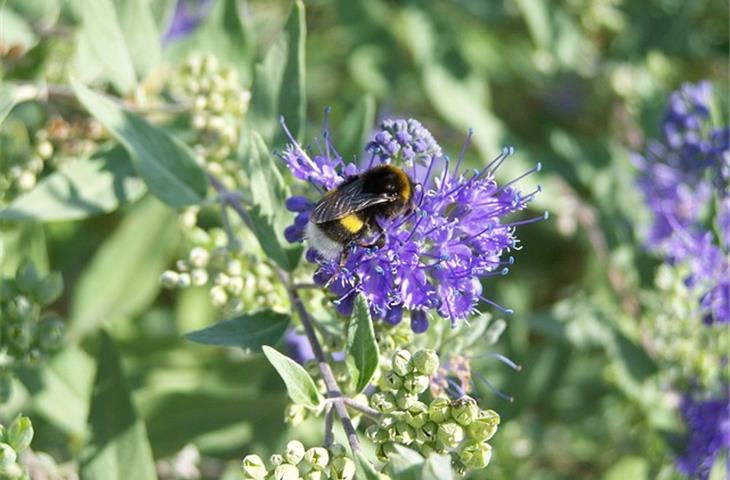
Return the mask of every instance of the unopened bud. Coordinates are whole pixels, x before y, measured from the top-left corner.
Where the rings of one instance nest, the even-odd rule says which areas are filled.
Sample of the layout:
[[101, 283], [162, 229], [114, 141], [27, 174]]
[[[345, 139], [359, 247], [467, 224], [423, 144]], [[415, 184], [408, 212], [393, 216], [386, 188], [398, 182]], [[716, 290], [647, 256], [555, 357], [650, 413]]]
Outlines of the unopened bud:
[[476, 441], [485, 441], [491, 439], [496, 432], [500, 423], [500, 416], [493, 410], [486, 410], [481, 412], [478, 418], [467, 427], [467, 432], [472, 439]]
[[416, 394], [407, 392], [404, 390], [399, 390], [396, 394], [396, 403], [397, 407], [401, 409], [406, 410], [412, 407], [418, 401], [418, 397]]
[[369, 439], [374, 443], [381, 443], [392, 440], [389, 430], [382, 428], [378, 425], [371, 425], [366, 429], [365, 433], [368, 439]]
[[467, 426], [477, 419], [480, 413], [480, 409], [474, 399], [467, 396], [465, 396], [452, 403], [451, 413], [453, 419], [463, 426]]
[[411, 355], [406, 349], [402, 349], [395, 352], [393, 356], [392, 363], [392, 370], [401, 377], [405, 376], [412, 371], [413, 366], [411, 360]]
[[438, 397], [432, 400], [428, 408], [428, 412], [429, 420], [433, 422], [439, 423], [443, 423], [451, 417], [451, 401], [447, 398], [442, 397]]
[[285, 421], [289, 424], [293, 426], [297, 426], [306, 419], [307, 415], [307, 408], [300, 404], [289, 404], [285, 410]]
[[432, 376], [436, 373], [439, 367], [439, 358], [435, 351], [427, 349], [417, 351], [413, 356], [413, 365], [416, 370], [423, 375]]
[[474, 469], [483, 469], [489, 464], [492, 453], [492, 448], [487, 442], [466, 442], [459, 450], [459, 457], [466, 467]]
[[207, 266], [210, 256], [209, 251], [202, 247], [195, 247], [190, 250], [189, 257], [190, 264], [194, 267], [201, 268]]
[[410, 444], [416, 440], [416, 433], [415, 429], [403, 421], [399, 421], [393, 428], [394, 432], [393, 437], [396, 442], [406, 445]]
[[390, 392], [377, 392], [371, 396], [370, 403], [372, 407], [382, 413], [390, 413], [396, 409], [395, 399], [394, 395]]
[[336, 458], [341, 457], [347, 455], [347, 450], [344, 445], [343, 445], [339, 443], [334, 443], [329, 447], [329, 451], [332, 458]]
[[208, 274], [206, 270], [201, 268], [191, 270], [190, 274], [191, 280], [193, 286], [203, 286], [207, 284], [208, 280]]
[[440, 425], [437, 436], [438, 440], [442, 442], [449, 448], [453, 448], [459, 445], [464, 437], [464, 432], [461, 426], [454, 422], [447, 422]]
[[53, 272], [38, 282], [35, 286], [34, 292], [35, 294], [35, 298], [41, 306], [47, 306], [59, 298], [63, 291], [64, 286], [63, 279], [60, 273]]
[[261, 458], [257, 455], [247, 455], [242, 462], [242, 468], [245, 480], [261, 480], [265, 479], [268, 473], [266, 468]]
[[409, 392], [415, 394], [419, 394], [424, 392], [428, 387], [430, 382], [428, 377], [424, 375], [420, 375], [413, 373], [406, 376], [403, 380], [403, 387]]
[[304, 457], [305, 453], [305, 449], [301, 441], [293, 440], [288, 442], [284, 456], [287, 462], [293, 465], [297, 465]]
[[15, 450], [8, 444], [0, 441], [0, 473], [4, 472], [4, 470], [15, 464], [17, 458], [17, 454]]
[[178, 283], [179, 275], [176, 271], [169, 270], [162, 273], [160, 277], [160, 282], [164, 288], [172, 288], [177, 287]]
[[178, 274], [178, 278], [177, 287], [180, 288], [187, 288], [191, 286], [192, 284], [192, 279], [190, 274], [186, 272]]
[[381, 378], [379, 385], [383, 390], [396, 390], [400, 389], [403, 385], [403, 379], [397, 374], [392, 370], [386, 372]]
[[312, 447], [305, 453], [304, 460], [313, 470], [324, 470], [327, 466], [329, 462], [329, 455], [328, 451], [324, 448], [320, 447]]
[[4, 441], [10, 445], [17, 453], [22, 452], [30, 446], [34, 433], [33, 427], [29, 418], [24, 416], [19, 416], [10, 426], [5, 432], [4, 437]]
[[333, 460], [330, 471], [331, 471], [331, 478], [335, 480], [351, 480], [354, 478], [356, 471], [355, 463], [349, 458], [345, 457], [339, 457]]
[[296, 466], [289, 464], [281, 464], [275, 468], [273, 478], [275, 480], [299, 480], [299, 472]]
[[63, 339], [65, 328], [65, 324], [59, 315], [52, 314], [43, 318], [39, 324], [38, 341], [40, 348], [46, 351], [50, 351], [59, 347]]
[[39, 280], [38, 272], [32, 261], [26, 259], [21, 262], [16, 271], [15, 278], [17, 288], [24, 293], [31, 293]]
[[280, 465], [284, 463], [284, 459], [283, 455], [277, 453], [271, 455], [269, 460], [272, 465], [272, 466], [276, 466]]
[[432, 442], [437, 439], [438, 429], [438, 424], [432, 422], [428, 422], [421, 427], [421, 428], [417, 430], [417, 438], [419, 441], [424, 443], [428, 442]]
[[209, 293], [210, 295], [211, 303], [217, 308], [223, 308], [226, 304], [228, 300], [228, 296], [224, 288], [220, 285], [216, 285], [211, 288]]

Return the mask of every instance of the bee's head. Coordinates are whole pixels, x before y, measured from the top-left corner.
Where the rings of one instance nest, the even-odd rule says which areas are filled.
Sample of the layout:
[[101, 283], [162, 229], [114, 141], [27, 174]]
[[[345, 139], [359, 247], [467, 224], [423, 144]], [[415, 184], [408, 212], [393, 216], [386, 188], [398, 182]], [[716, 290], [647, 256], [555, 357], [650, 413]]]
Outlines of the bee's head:
[[370, 192], [387, 195], [391, 200], [385, 213], [386, 216], [396, 216], [411, 210], [413, 208], [414, 186], [413, 182], [409, 176], [403, 169], [390, 165], [381, 165], [366, 172], [366, 179], [365, 188]]

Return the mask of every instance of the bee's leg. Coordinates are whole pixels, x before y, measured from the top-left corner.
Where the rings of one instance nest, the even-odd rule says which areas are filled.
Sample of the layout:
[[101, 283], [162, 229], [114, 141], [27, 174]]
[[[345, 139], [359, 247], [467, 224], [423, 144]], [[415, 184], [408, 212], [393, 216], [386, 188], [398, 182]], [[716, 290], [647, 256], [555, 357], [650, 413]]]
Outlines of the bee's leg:
[[369, 249], [375, 247], [379, 249], [384, 247], [387, 239], [387, 236], [384, 230], [376, 223], [376, 227], [372, 228], [377, 235], [374, 241], [370, 243], [360, 242], [358, 246]]
[[339, 261], [338, 265], [333, 274], [324, 285], [324, 288], [327, 289], [332, 283], [344, 268], [351, 249], [353, 246], [353, 242], [349, 242], [351, 243], [346, 244], [340, 254]]

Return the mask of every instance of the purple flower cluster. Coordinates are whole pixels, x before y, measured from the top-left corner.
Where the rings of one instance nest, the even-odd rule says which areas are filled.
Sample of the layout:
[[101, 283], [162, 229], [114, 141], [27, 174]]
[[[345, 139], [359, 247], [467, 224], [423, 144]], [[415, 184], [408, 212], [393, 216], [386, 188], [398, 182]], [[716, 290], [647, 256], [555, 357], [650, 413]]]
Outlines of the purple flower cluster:
[[163, 39], [168, 42], [184, 37], [196, 29], [206, 16], [210, 6], [210, 0], [178, 0], [175, 9], [173, 17], [166, 33]]
[[[371, 157], [362, 165], [344, 162], [331, 143], [326, 121], [323, 134], [323, 143], [316, 152], [306, 151], [290, 137], [292, 144], [280, 155], [295, 177], [308, 182], [321, 194], [341, 183], [344, 179], [380, 163], [393, 163], [405, 169], [417, 185], [414, 200], [417, 206], [414, 212], [402, 218], [381, 219], [380, 224], [385, 233], [385, 243], [382, 248], [353, 247], [342, 269], [337, 262], [323, 259], [310, 249], [307, 254], [308, 261], [319, 264], [314, 281], [327, 286], [336, 297], [335, 304], [339, 312], [349, 316], [356, 293], [362, 293], [367, 300], [373, 317], [397, 325], [408, 312], [413, 331], [419, 333], [428, 329], [428, 312], [433, 311], [455, 323], [476, 311], [477, 304], [482, 301], [508, 313], [512, 312], [482, 295], [482, 278], [505, 275], [514, 257], [503, 258], [504, 254], [519, 247], [515, 232], [517, 226], [545, 219], [546, 215], [507, 224], [503, 219], [506, 215], [523, 209], [539, 190], [524, 195], [513, 185], [524, 176], [539, 170], [539, 165], [507, 184], [498, 185], [494, 177], [495, 171], [513, 151], [508, 148], [481, 170], [469, 172], [459, 170], [464, 149], [453, 167], [429, 132], [416, 120], [384, 120], [366, 148]], [[285, 230], [288, 241], [301, 241], [314, 203], [305, 197], [291, 197], [287, 203], [287, 208], [298, 213], [293, 224]]]
[[[703, 480], [707, 479], [715, 461], [724, 451], [725, 455], [730, 455], [730, 395], [726, 395], [725, 398], [698, 400], [688, 396], [683, 398], [681, 406], [681, 412], [688, 429], [689, 437], [687, 447], [677, 463], [679, 470], [690, 477]], [[726, 462], [726, 472], [730, 477], [730, 458]]]
[[[690, 268], [687, 284], [702, 294], [700, 306], [706, 323], [730, 322], [730, 261], [728, 255], [730, 240], [730, 128], [713, 128], [711, 124], [710, 107], [712, 91], [709, 83], [703, 82], [696, 85], [686, 84], [672, 94], [662, 123], [663, 139], [651, 142], [644, 156], [635, 156], [634, 160], [640, 171], [639, 185], [653, 214], [653, 222], [647, 237], [647, 243], [650, 248], [662, 252], [670, 263], [687, 262]], [[708, 209], [717, 211], [717, 232], [713, 233], [703, 216]]]

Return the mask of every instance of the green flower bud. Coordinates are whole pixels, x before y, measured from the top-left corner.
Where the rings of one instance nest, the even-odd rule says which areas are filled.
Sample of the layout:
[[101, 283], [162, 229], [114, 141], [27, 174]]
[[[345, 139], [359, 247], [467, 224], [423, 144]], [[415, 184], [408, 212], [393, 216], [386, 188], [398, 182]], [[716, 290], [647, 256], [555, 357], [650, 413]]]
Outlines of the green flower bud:
[[439, 367], [439, 358], [434, 350], [427, 349], [417, 351], [413, 356], [413, 364], [415, 369], [420, 373], [427, 376], [434, 376]]
[[273, 478], [275, 480], [299, 480], [299, 472], [296, 466], [289, 464], [281, 464], [275, 468]]
[[191, 286], [192, 282], [192, 280], [190, 274], [186, 272], [179, 274], [177, 287], [180, 288], [187, 288]]
[[480, 409], [473, 398], [466, 396], [457, 400], [452, 403], [451, 414], [453, 419], [463, 426], [467, 426], [477, 419], [480, 413]]
[[464, 433], [463, 428], [453, 421], [440, 424], [436, 438], [449, 448], [454, 448], [462, 442], [464, 438]]
[[376, 455], [377, 459], [383, 462], [388, 462], [390, 455], [396, 454], [395, 444], [392, 442], [387, 442], [378, 445], [376, 449]]
[[65, 330], [65, 324], [60, 316], [54, 314], [46, 316], [42, 319], [39, 325], [38, 345], [45, 351], [50, 351], [59, 347], [63, 338]]
[[412, 373], [406, 376], [403, 380], [403, 387], [408, 391], [415, 394], [419, 394], [424, 392], [428, 387], [430, 382], [428, 377], [424, 375], [419, 375]]
[[253, 454], [254, 455], [247, 455], [242, 462], [242, 468], [245, 480], [261, 480], [265, 479], [268, 473], [266, 468], [261, 458], [257, 455]]
[[416, 430], [405, 422], [401, 421], [396, 423], [392, 430], [393, 430], [393, 439], [397, 442], [406, 445], [410, 444], [416, 440]]
[[432, 422], [428, 422], [417, 430], [417, 440], [422, 443], [433, 442], [437, 438], [438, 430], [438, 424]]
[[433, 399], [428, 409], [428, 415], [430, 421], [438, 423], [442, 423], [446, 421], [451, 418], [451, 401], [447, 398], [442, 397], [438, 397]]
[[416, 402], [412, 407], [405, 412], [404, 416], [404, 420], [411, 426], [417, 429], [423, 426], [428, 420], [428, 409], [424, 403], [420, 402]]
[[467, 442], [459, 448], [459, 457], [466, 467], [474, 469], [483, 469], [489, 464], [492, 453], [492, 448], [487, 442]]
[[467, 468], [461, 460], [452, 458], [452, 468], [455, 473], [462, 476], [466, 474]]
[[390, 413], [396, 409], [396, 398], [392, 393], [388, 392], [377, 392], [371, 396], [370, 401], [371, 406], [375, 409], [382, 413]]
[[31, 293], [39, 280], [39, 275], [37, 270], [32, 261], [26, 259], [21, 262], [16, 271], [15, 278], [17, 288], [24, 293]]
[[356, 471], [355, 463], [350, 458], [344, 457], [339, 457], [333, 460], [330, 471], [331, 471], [331, 478], [337, 480], [351, 480], [354, 478]]
[[412, 407], [418, 401], [418, 397], [415, 393], [410, 393], [404, 390], [399, 390], [396, 394], [395, 399], [397, 407], [401, 409], [406, 410]]
[[285, 422], [293, 426], [297, 426], [307, 418], [308, 411], [307, 411], [306, 407], [300, 404], [289, 404], [285, 410]]
[[34, 296], [39, 305], [46, 306], [52, 303], [60, 297], [63, 291], [64, 286], [63, 279], [60, 273], [54, 272], [37, 282], [34, 289]]
[[190, 272], [191, 282], [193, 286], [199, 286], [197, 287], [203, 286], [207, 284], [209, 278], [208, 273], [205, 269], [200, 268], [196, 268]]
[[381, 378], [379, 385], [382, 390], [396, 390], [400, 389], [403, 385], [403, 379], [397, 374], [392, 370], [386, 372]]
[[18, 453], [23, 451], [29, 447], [33, 437], [34, 433], [33, 427], [29, 418], [24, 416], [18, 416], [6, 431], [4, 435], [4, 441], [7, 443]]
[[284, 460], [283, 455], [279, 454], [272, 454], [270, 457], [270, 462], [273, 466], [277, 466], [283, 464]]
[[196, 268], [202, 268], [206, 267], [209, 261], [210, 257], [210, 253], [205, 248], [197, 246], [191, 249], [189, 256], [189, 261], [192, 266]]
[[379, 420], [379, 426], [384, 429], [390, 429], [398, 420], [392, 415], [383, 415]]
[[496, 432], [500, 423], [500, 417], [494, 410], [484, 410], [486, 411], [481, 411], [479, 417], [467, 427], [467, 432], [472, 439], [476, 441], [485, 441], [491, 439]]
[[326, 480], [327, 476], [326, 472], [316, 470], [312, 470], [303, 476], [303, 480]]
[[287, 443], [286, 450], [284, 456], [287, 462], [293, 465], [297, 465], [304, 457], [305, 451], [304, 445], [299, 440], [293, 440]]
[[17, 453], [11, 446], [6, 443], [0, 442], [0, 472], [2, 472], [9, 467], [15, 463], [17, 459]]
[[173, 288], [177, 287], [179, 278], [179, 274], [177, 272], [170, 270], [164, 272], [160, 277], [160, 282], [163, 287], [168, 288]]
[[226, 304], [228, 300], [228, 296], [224, 288], [220, 285], [216, 285], [211, 288], [209, 293], [212, 305], [218, 308], [223, 308]]
[[343, 445], [339, 443], [332, 443], [334, 444], [330, 445], [329, 450], [331, 457], [336, 458], [341, 457], [347, 455], [347, 450], [344, 445]]
[[304, 461], [314, 470], [319, 470], [323, 471], [327, 466], [329, 462], [329, 455], [328, 451], [324, 448], [320, 447], [313, 447], [306, 451], [304, 458]]
[[368, 439], [374, 443], [382, 443], [391, 440], [389, 430], [381, 428], [377, 425], [369, 425], [365, 431], [365, 434]]
[[413, 367], [411, 359], [411, 355], [406, 349], [402, 349], [395, 352], [392, 359], [392, 370], [401, 377], [405, 376], [412, 371]]

